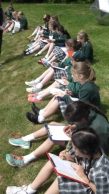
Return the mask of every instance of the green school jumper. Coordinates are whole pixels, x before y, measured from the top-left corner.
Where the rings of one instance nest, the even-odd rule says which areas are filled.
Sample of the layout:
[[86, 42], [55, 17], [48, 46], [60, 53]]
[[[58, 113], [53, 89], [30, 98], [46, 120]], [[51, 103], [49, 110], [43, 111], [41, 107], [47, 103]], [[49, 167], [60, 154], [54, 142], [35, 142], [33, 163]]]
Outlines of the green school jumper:
[[[98, 113], [93, 110], [90, 110], [88, 121], [88, 123], [89, 127], [94, 129], [96, 131], [100, 138], [101, 144], [101, 146], [106, 154], [109, 154], [109, 123], [104, 116]], [[66, 147], [66, 150], [69, 151], [73, 148], [72, 147], [71, 141], [69, 141]]]

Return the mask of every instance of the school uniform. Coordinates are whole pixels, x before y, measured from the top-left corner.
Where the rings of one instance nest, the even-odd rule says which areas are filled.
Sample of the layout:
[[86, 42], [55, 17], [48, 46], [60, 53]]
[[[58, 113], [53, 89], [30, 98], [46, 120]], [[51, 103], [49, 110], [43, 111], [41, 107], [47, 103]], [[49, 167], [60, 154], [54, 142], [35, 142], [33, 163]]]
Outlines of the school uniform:
[[73, 58], [77, 61], [87, 60], [92, 63], [93, 61], [93, 48], [90, 42], [84, 42], [82, 45], [81, 49], [76, 52], [73, 57]]
[[[80, 98], [78, 99], [84, 102], [90, 103], [100, 108], [101, 103], [100, 102], [100, 97], [99, 90], [97, 86], [94, 82], [88, 81], [81, 85], [81, 84], [77, 82], [73, 82], [69, 83], [70, 84], [66, 87], [71, 91], [72, 91], [73, 97], [75, 97]], [[72, 102], [72, 101], [69, 95], [65, 95], [64, 97], [57, 97], [59, 104], [60, 110], [61, 108], [61, 113], [64, 115], [65, 110], [68, 104]]]
[[[89, 171], [88, 176], [89, 180], [95, 184], [96, 188], [96, 194], [108, 194], [109, 192], [109, 159], [105, 154], [101, 154], [103, 155], [99, 158], [91, 161], [91, 167]], [[58, 176], [58, 180], [59, 192], [61, 194], [95, 194], [91, 189], [91, 188], [80, 183], [78, 183], [72, 180]], [[89, 167], [89, 163], [90, 163], [88, 159], [81, 159], [79, 163], [79, 164], [83, 166], [85, 173], [86, 173]]]
[[[84, 124], [89, 126], [89, 127], [94, 129], [96, 131], [100, 138], [101, 143], [101, 147], [102, 147], [104, 152], [106, 153], [104, 154], [109, 154], [109, 123], [105, 117], [99, 113], [95, 111], [92, 109], [90, 109], [90, 111], [88, 119], [86, 124], [84, 123], [83, 122], [83, 126]], [[69, 141], [66, 147], [67, 151], [69, 151], [72, 156], [72, 145], [70, 141]], [[82, 123], [81, 126], [78, 125], [77, 128], [79, 127], [82, 127]]]
[[27, 30], [28, 28], [28, 22], [25, 16], [23, 16], [19, 19], [20, 25], [20, 31], [23, 30]]
[[[72, 80], [72, 74], [71, 73], [72, 63], [70, 58], [68, 58], [63, 62], [58, 64], [58, 67], [60, 68], [54, 68], [54, 79], [61, 79], [63, 77], [67, 77], [67, 79], [70, 83]], [[58, 69], [61, 68], [63, 69]]]
[[55, 39], [55, 46], [53, 50], [54, 56], [56, 57], [57, 61], [61, 62], [64, 58], [65, 58], [66, 54], [62, 49], [61, 47], [65, 47], [65, 42], [68, 38], [69, 37], [65, 34], [59, 34], [58, 32], [58, 35]]

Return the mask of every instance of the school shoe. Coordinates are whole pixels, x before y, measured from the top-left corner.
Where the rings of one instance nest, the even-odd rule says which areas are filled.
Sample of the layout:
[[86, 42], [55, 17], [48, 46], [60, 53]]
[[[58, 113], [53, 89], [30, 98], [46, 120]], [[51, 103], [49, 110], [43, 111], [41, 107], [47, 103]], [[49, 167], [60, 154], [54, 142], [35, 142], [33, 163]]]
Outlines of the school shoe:
[[27, 56], [33, 54], [29, 51], [25, 52], [25, 55]]
[[25, 166], [24, 161], [22, 156], [18, 156], [11, 154], [6, 154], [6, 160], [9, 165], [15, 167], [21, 167]]
[[[27, 192], [28, 186], [24, 185], [20, 187], [12, 186], [8, 186], [6, 190], [6, 194], [30, 194], [29, 192]], [[30, 193], [32, 194], [36, 193], [37, 192], [33, 192], [33, 193]]]
[[31, 107], [33, 112], [37, 115], [38, 115], [40, 110], [35, 104], [36, 103], [32, 103]]
[[41, 81], [38, 79], [30, 81], [25, 81], [25, 84], [31, 87], [39, 83]]
[[16, 146], [20, 147], [24, 149], [29, 149], [30, 147], [30, 142], [29, 141], [25, 141], [21, 138], [16, 138], [18, 139], [14, 138], [10, 138], [9, 141], [10, 144]]
[[26, 87], [26, 91], [30, 93], [40, 92], [41, 91], [41, 87], [33, 86], [35, 87], [27, 88]]
[[30, 112], [27, 112], [26, 115], [27, 119], [34, 124], [38, 124], [39, 123], [38, 120], [38, 114], [34, 114]]
[[38, 93], [30, 93], [29, 92], [28, 97], [34, 97], [38, 95]]
[[39, 103], [43, 100], [42, 99], [38, 99], [37, 96], [31, 96], [29, 97], [28, 98], [28, 102], [34, 102]]

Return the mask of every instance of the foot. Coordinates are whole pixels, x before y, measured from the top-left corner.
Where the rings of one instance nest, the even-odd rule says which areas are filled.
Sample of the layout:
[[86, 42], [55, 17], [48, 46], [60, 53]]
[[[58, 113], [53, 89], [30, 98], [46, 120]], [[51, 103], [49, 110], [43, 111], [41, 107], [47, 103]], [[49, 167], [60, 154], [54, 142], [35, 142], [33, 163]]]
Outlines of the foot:
[[41, 81], [38, 79], [30, 81], [25, 81], [25, 84], [31, 87], [39, 83]]
[[[24, 186], [19, 187], [13, 186], [8, 186], [6, 190], [6, 194], [30, 194], [29, 192], [28, 191], [28, 186], [22, 185]], [[31, 194], [36, 193], [34, 192], [32, 193]]]
[[[26, 91], [30, 93], [33, 93], [41, 91], [41, 87], [33, 86], [35, 87], [26, 88]], [[39, 82], [39, 84], [40, 84], [40, 83]]]
[[23, 167], [25, 165], [24, 162], [23, 157], [22, 156], [18, 156], [11, 154], [6, 154], [6, 160], [9, 165], [15, 167]]
[[27, 112], [26, 115], [27, 119], [34, 124], [38, 124], [39, 123], [38, 120], [38, 113], [37, 115], [30, 112]]
[[38, 99], [37, 96], [31, 96], [29, 97], [28, 98], [28, 102], [34, 102], [39, 103], [43, 100], [42, 99]]
[[18, 139], [14, 138], [10, 138], [9, 141], [10, 144], [16, 146], [20, 147], [24, 149], [29, 149], [30, 147], [30, 142], [29, 141], [25, 141], [21, 138], [16, 138]]
[[35, 97], [39, 94], [37, 93], [32, 93], [28, 94], [28, 97]]

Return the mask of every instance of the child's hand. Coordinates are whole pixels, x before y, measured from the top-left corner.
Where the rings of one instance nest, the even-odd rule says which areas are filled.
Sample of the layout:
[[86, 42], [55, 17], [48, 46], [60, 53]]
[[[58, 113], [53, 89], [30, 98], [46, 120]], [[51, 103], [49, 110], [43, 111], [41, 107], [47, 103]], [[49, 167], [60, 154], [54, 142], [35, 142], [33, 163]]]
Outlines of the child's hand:
[[69, 83], [69, 81], [65, 78], [67, 77], [62, 77], [63, 83], [63, 85], [67, 86]]
[[66, 94], [70, 96], [72, 96], [72, 91], [68, 90], [67, 88], [66, 90]]
[[59, 157], [64, 160], [70, 160], [71, 162], [72, 158], [71, 155], [65, 150], [64, 150], [59, 153]]
[[64, 128], [64, 132], [67, 134], [65, 135], [71, 136], [72, 131], [76, 128], [76, 125], [74, 123], [73, 125], [69, 125], [65, 127]]
[[85, 184], [89, 184], [89, 180], [84, 172], [84, 170], [82, 166], [75, 163], [71, 163], [71, 165], [78, 175], [79, 176], [87, 183]]

